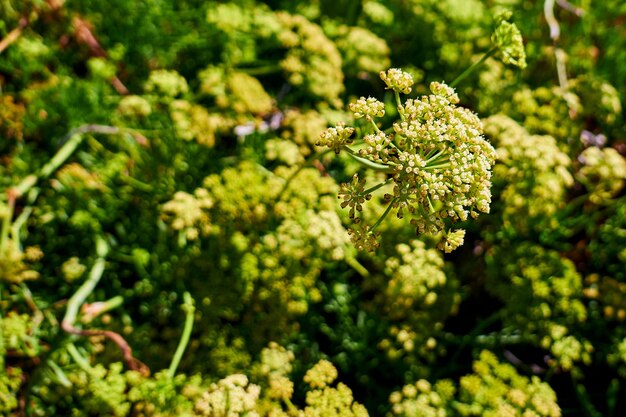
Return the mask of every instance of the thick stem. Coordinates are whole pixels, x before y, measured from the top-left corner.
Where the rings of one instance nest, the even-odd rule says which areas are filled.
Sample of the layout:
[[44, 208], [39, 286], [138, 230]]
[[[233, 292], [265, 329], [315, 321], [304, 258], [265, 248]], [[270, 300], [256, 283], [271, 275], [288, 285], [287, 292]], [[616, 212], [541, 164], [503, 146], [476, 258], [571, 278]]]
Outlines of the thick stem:
[[360, 264], [356, 258], [352, 256], [346, 256], [345, 260], [347, 264], [355, 270], [360, 275], [365, 278], [369, 276], [369, 272], [364, 266]]
[[169, 368], [166, 375], [170, 378], [174, 377], [190, 338], [193, 326], [195, 309], [194, 303], [190, 293], [186, 292], [183, 295], [184, 303], [182, 307], [186, 314], [185, 322], [183, 332]]
[[300, 413], [296, 406], [293, 403], [289, 398], [284, 398], [284, 401], [288, 408], [291, 413], [291, 415], [296, 416], [300, 415]]

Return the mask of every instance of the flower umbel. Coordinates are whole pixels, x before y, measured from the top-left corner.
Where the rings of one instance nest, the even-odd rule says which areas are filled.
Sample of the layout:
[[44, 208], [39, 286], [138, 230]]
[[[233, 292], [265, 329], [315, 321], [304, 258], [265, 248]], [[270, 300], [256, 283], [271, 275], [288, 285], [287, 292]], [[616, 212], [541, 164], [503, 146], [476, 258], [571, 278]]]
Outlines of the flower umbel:
[[366, 98], [362, 96], [358, 101], [349, 105], [349, 109], [354, 113], [355, 118], [360, 118], [364, 117], [367, 121], [371, 121], [375, 117], [380, 117], [384, 116], [385, 112], [383, 103], [376, 99], [371, 97]]
[[341, 151], [343, 147], [353, 142], [352, 141], [351, 136], [355, 129], [351, 127], [345, 127], [345, 123], [340, 122], [335, 127], [326, 129], [321, 135], [316, 145], [319, 146], [326, 146], [332, 149], [337, 155]]
[[361, 220], [356, 217], [356, 211], [362, 212], [362, 204], [367, 200], [371, 200], [371, 194], [364, 193], [365, 179], [360, 179], [356, 173], [350, 183], [343, 183], [337, 197], [343, 200], [340, 207], [344, 208], [348, 206], [350, 207], [350, 217], [356, 224]]
[[464, 230], [451, 231], [452, 223], [478, 217], [479, 212], [488, 213], [491, 200], [491, 169], [495, 162], [496, 152], [482, 135], [482, 124], [476, 115], [467, 109], [456, 106], [460, 99], [453, 89], [444, 83], [434, 82], [430, 85], [431, 94], [402, 102], [399, 93], [409, 93], [413, 82], [410, 75], [395, 68], [381, 73], [381, 78], [395, 94], [399, 117], [387, 130], [383, 130], [372, 119], [384, 114], [382, 103], [373, 98], [361, 98], [349, 107], [357, 118], [363, 117], [371, 123], [362, 130], [362, 143], [357, 152], [347, 147], [347, 139], [355, 129], [339, 125], [323, 133], [320, 142], [337, 152], [343, 148], [363, 165], [387, 173], [387, 179], [373, 187], [365, 188], [365, 180], [356, 174], [350, 183], [342, 185], [339, 196], [342, 208], [350, 207], [350, 217], [356, 224], [362, 220], [356, 213], [372, 197], [371, 193], [385, 186], [391, 186], [383, 197], [388, 207], [372, 226], [363, 226], [350, 232], [353, 241], [358, 248], [371, 250], [377, 247], [375, 230], [392, 210], [398, 218], [408, 217], [418, 234], [442, 235], [444, 239], [438, 247], [448, 253], [463, 244]]
[[408, 94], [412, 91], [412, 87], [414, 83], [413, 77], [408, 73], [396, 68], [392, 68], [388, 70], [380, 72], [380, 76], [387, 86], [387, 88], [396, 91], [400, 92], [404, 94]]

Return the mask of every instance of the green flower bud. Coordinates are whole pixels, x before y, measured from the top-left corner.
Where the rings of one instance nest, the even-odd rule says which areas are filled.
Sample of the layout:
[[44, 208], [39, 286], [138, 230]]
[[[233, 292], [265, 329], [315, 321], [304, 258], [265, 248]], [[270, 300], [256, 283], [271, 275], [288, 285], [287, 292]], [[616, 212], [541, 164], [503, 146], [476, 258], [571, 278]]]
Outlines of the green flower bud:
[[498, 48], [502, 55], [502, 59], [504, 63], [512, 65], [522, 69], [526, 68], [526, 56], [521, 33], [515, 24], [508, 21], [512, 13], [509, 11], [505, 11], [495, 18], [498, 24], [491, 37], [493, 44]]

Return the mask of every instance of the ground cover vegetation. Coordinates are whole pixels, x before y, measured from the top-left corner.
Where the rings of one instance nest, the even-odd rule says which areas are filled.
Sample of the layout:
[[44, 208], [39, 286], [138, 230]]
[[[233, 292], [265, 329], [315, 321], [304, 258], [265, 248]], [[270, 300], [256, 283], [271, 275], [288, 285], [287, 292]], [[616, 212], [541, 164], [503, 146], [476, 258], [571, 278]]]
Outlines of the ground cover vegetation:
[[201, 1], [0, 0], [0, 416], [173, 416], [250, 417], [479, 416], [496, 417], [620, 416], [626, 413], [626, 131], [622, 103], [626, 97], [626, 6], [619, 1], [441, 0]]

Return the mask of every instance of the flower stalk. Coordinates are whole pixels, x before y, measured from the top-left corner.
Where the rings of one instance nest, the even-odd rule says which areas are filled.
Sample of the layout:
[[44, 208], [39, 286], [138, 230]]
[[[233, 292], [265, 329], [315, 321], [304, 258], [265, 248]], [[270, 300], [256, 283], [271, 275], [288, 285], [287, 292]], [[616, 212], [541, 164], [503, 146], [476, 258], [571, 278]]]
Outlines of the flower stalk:
[[182, 308], [185, 312], [185, 322], [183, 332], [180, 340], [170, 365], [167, 372], [168, 378], [173, 378], [179, 365], [185, 350], [189, 342], [193, 327], [195, 308], [194, 302], [189, 292], [185, 292], [183, 295], [183, 304]]

